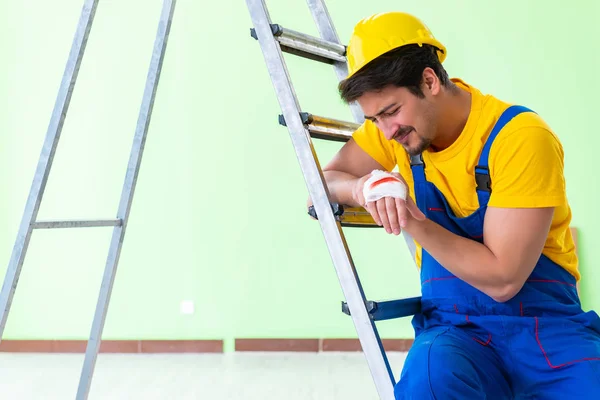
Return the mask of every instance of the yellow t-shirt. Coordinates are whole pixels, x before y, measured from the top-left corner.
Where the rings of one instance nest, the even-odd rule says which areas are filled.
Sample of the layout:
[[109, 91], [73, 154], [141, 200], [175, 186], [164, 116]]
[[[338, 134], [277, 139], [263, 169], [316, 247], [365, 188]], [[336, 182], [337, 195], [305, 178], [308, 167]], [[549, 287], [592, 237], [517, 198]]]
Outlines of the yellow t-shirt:
[[[578, 261], [570, 228], [572, 214], [567, 200], [564, 173], [564, 153], [560, 141], [545, 122], [535, 113], [527, 112], [516, 116], [499, 132], [490, 150], [488, 163], [492, 186], [492, 192], [487, 206], [500, 207], [555, 207], [553, 222], [542, 253], [568, 271], [579, 281]], [[425, 151], [423, 155], [427, 180], [435, 185], [442, 193], [457, 217], [467, 217], [479, 207], [474, 172], [486, 140], [500, 115], [510, 105], [490, 95], [484, 95], [477, 89], [458, 79], [451, 79], [456, 84], [472, 94], [471, 110], [466, 124], [460, 136], [451, 146], [439, 152]], [[398, 170], [408, 183], [411, 197], [415, 200], [413, 180], [408, 155], [399, 143], [387, 140], [375, 124], [367, 120], [352, 136], [360, 147], [390, 172], [398, 165]], [[416, 258], [419, 265], [421, 248], [416, 242], [417, 250]]]

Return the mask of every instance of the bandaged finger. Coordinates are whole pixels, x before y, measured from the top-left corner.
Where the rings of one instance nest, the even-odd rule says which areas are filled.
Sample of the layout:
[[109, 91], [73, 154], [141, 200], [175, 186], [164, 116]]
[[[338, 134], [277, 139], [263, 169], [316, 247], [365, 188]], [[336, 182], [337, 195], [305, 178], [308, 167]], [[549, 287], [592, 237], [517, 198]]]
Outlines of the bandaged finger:
[[363, 189], [363, 195], [365, 199], [365, 203], [374, 202], [385, 197], [399, 198], [406, 201], [407, 191], [407, 187], [399, 178], [388, 172], [379, 170], [374, 170], [371, 174], [370, 178], [366, 180]]

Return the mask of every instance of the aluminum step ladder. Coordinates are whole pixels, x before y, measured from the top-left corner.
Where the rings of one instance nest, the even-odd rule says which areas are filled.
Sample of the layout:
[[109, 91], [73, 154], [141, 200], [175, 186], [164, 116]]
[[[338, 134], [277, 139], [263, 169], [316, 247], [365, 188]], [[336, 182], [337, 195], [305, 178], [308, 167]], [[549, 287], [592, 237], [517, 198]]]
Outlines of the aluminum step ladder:
[[[343, 142], [347, 141], [365, 119], [357, 104], [349, 105], [355, 122], [346, 122], [315, 115], [302, 111], [289, 75], [283, 54], [287, 53], [332, 65], [339, 81], [347, 76], [346, 47], [341, 44], [323, 0], [306, 0], [321, 37], [315, 37], [272, 23], [264, 0], [246, 0], [252, 22], [251, 35], [258, 41], [283, 114], [279, 116], [279, 122], [287, 127], [313, 204], [309, 210], [310, 215], [318, 219], [346, 301], [342, 303], [342, 311], [351, 316], [379, 396], [383, 400], [393, 400], [395, 380], [374, 321], [410, 316], [420, 312], [420, 297], [381, 302], [367, 301], [343, 233], [343, 227], [377, 227], [369, 213], [361, 208], [346, 208], [342, 205], [329, 203], [329, 193], [324, 180], [323, 173], [312, 142], [312, 138]], [[415, 256], [415, 246], [411, 237], [403, 232], [404, 237], [414, 260]]]
[[85, 0], [70, 51], [32, 184], [30, 190], [0, 296], [0, 341], [4, 331], [12, 302], [33, 230], [40, 229], [95, 227], [113, 227], [113, 232], [90, 335], [87, 346], [76, 399], [80, 400], [87, 399], [89, 392], [109, 303], [133, 198], [161, 71], [175, 6], [176, 0], [164, 0], [160, 17], [136, 128], [117, 213], [115, 218], [96, 220], [64, 220], [38, 221], [37, 217], [40, 206], [67, 112], [98, 4], [98, 0]]

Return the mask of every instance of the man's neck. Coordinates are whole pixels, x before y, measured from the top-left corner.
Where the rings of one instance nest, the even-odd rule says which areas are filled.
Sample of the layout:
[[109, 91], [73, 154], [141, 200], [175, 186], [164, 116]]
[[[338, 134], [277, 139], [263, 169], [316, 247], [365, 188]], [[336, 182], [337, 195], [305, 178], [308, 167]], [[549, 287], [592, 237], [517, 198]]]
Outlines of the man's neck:
[[449, 147], [456, 141], [463, 131], [469, 116], [471, 108], [471, 93], [452, 84], [446, 90], [440, 107], [441, 111], [436, 138], [432, 144], [432, 149], [436, 151], [441, 151]]

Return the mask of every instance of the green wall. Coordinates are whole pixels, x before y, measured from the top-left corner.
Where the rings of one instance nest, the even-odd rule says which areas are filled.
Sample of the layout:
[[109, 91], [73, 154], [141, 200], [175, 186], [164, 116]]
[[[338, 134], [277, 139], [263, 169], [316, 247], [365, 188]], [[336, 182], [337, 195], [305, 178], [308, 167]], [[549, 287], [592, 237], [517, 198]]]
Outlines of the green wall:
[[[133, 207], [104, 333], [105, 339], [225, 339], [229, 351], [233, 337], [355, 337], [351, 319], [340, 312], [341, 291], [318, 225], [305, 215], [306, 189], [286, 130], [276, 122], [279, 109], [258, 44], [249, 35], [250, 21], [244, 1], [178, 1]], [[599, 218], [595, 199], [600, 192], [594, 172], [595, 150], [599, 59], [597, 50], [599, 3], [591, 0], [565, 3], [554, 1], [383, 1], [337, 0], [327, 2], [341, 38], [346, 41], [357, 19], [379, 11], [400, 9], [420, 15], [449, 50], [446, 66], [451, 74], [511, 102], [520, 102], [538, 111], [555, 129], [565, 146], [568, 192], [579, 233], [585, 308], [600, 308], [600, 296], [594, 292], [594, 282], [600, 278], [594, 246]], [[115, 215], [161, 6], [161, 0], [106, 1], [101, 0], [39, 218], [111, 218]], [[83, 0], [37, 1], [0, 3], [0, 186], [3, 190], [0, 218], [0, 273], [4, 276]], [[4, 336], [8, 339], [86, 339], [89, 332], [111, 233], [109, 228], [34, 232]], [[418, 277], [402, 238], [377, 230], [348, 230], [347, 237], [368, 298], [383, 299], [419, 295]], [[350, 113], [336, 95], [336, 79], [331, 67], [288, 56], [288, 65], [305, 111], [350, 120]], [[304, 0], [268, 1], [273, 21], [316, 36], [317, 32]], [[410, 337], [412, 333], [408, 319], [378, 323], [383, 337]], [[325, 163], [339, 145], [316, 142], [319, 157]], [[193, 299], [197, 310], [192, 316], [179, 313], [180, 301]]]

